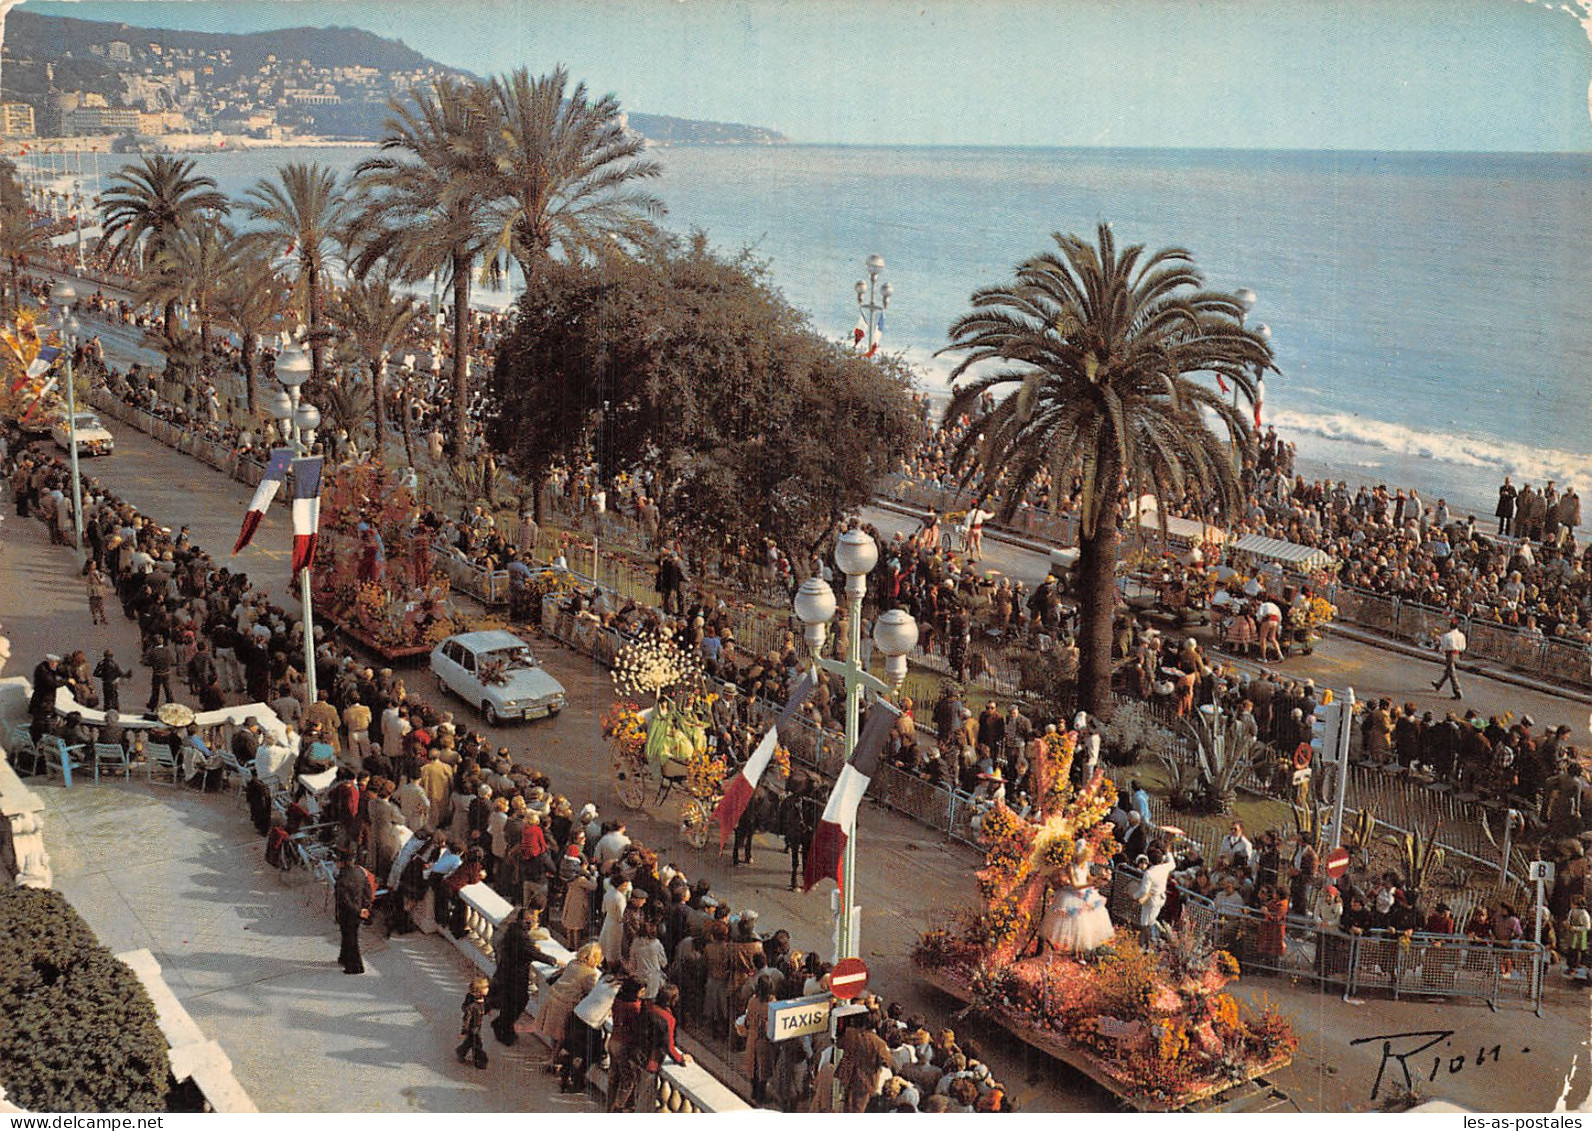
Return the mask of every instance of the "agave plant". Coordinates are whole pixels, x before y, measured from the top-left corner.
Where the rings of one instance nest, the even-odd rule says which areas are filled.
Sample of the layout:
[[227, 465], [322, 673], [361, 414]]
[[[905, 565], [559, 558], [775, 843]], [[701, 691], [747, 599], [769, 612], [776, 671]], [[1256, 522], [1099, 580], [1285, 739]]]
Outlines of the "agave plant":
[[1405, 880], [1405, 886], [1414, 893], [1419, 893], [1424, 887], [1432, 872], [1442, 865], [1446, 855], [1445, 851], [1437, 842], [1436, 837], [1441, 825], [1441, 819], [1435, 819], [1426, 829], [1388, 836], [1385, 840], [1399, 850], [1401, 867]]
[[1342, 838], [1343, 845], [1353, 854], [1364, 858], [1368, 852], [1376, 826], [1376, 819], [1370, 808], [1364, 808], [1346, 818], [1346, 825]]
[[1200, 710], [1192, 720], [1180, 720], [1179, 725], [1195, 750], [1196, 792], [1213, 813], [1229, 813], [1236, 799], [1238, 781], [1251, 766], [1258, 747], [1257, 739], [1234, 719], [1224, 715], [1219, 709], [1208, 713]]

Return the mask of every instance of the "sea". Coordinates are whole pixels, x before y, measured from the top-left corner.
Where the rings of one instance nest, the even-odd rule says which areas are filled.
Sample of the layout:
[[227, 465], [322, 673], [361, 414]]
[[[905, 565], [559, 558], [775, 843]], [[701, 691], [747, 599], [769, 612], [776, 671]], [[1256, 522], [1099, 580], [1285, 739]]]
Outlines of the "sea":
[[[681, 233], [700, 228], [724, 252], [748, 249], [767, 262], [774, 282], [821, 332], [848, 340], [858, 317], [855, 288], [870, 253], [886, 260], [879, 282], [893, 285], [881, 346], [905, 354], [926, 394], [943, 401], [954, 357], [941, 356], [947, 330], [976, 289], [1006, 281], [1022, 259], [1053, 247], [1053, 232], [1092, 236], [1098, 222], [1110, 222], [1119, 244], [1187, 248], [1213, 288], [1256, 291], [1250, 322], [1268, 325], [1279, 369], [1267, 382], [1263, 419], [1298, 446], [1299, 470], [1310, 476], [1418, 488], [1460, 510], [1489, 515], [1500, 478], [1592, 488], [1592, 155], [1367, 152], [839, 147], [663, 147], [652, 151], [665, 170], [654, 191], [668, 204], [667, 226]], [[198, 155], [198, 165], [234, 197], [288, 161], [316, 161], [349, 170], [370, 151], [357, 148], [282, 148]], [[508, 302], [512, 291], [482, 293], [485, 302]]]

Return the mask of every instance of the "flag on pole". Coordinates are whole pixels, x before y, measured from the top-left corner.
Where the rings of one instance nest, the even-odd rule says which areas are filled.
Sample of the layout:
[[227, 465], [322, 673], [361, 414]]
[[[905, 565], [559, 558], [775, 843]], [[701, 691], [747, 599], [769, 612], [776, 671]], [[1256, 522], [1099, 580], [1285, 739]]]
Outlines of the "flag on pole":
[[1260, 377], [1257, 381], [1254, 403], [1254, 422], [1257, 433], [1262, 426], [1262, 411], [1265, 388], [1264, 378]]
[[25, 422], [30, 418], [34, 411], [57, 384], [59, 380], [55, 377], [51, 377], [49, 381], [43, 386], [22, 415], [19, 422]]
[[60, 357], [63, 351], [60, 347], [47, 346], [41, 348], [37, 356], [27, 367], [23, 374], [13, 381], [9, 390], [14, 394], [28, 381], [45, 375]]
[[320, 491], [323, 463], [323, 457], [309, 457], [293, 460], [293, 519], [294, 537], [291, 570], [294, 577], [313, 564], [318, 533], [320, 505]]
[[901, 712], [883, 700], [876, 700], [869, 708], [851, 758], [842, 768], [831, 793], [809, 848], [805, 865], [804, 890], [809, 890], [821, 879], [829, 877], [841, 882], [845, 847], [855, 828], [857, 810], [872, 778], [877, 772], [884, 743]]
[[264, 515], [283, 483], [292, 457], [292, 449], [279, 448], [272, 451], [263, 475], [244, 517], [242, 528], [232, 551], [234, 557], [248, 545], [263, 520]]
[[885, 323], [885, 313], [881, 311], [876, 315], [875, 327], [876, 331], [865, 355], [872, 358], [878, 351], [884, 331]]
[[788, 724], [816, 687], [815, 674], [809, 670], [803, 674], [774, 724], [770, 727], [739, 772], [726, 782], [724, 795], [713, 812], [721, 830], [720, 850], [750, 803], [762, 776], [772, 759], [778, 744], [780, 727]]
[[858, 348], [866, 337], [868, 325], [867, 319], [860, 313], [858, 320], [853, 332], [853, 349]]

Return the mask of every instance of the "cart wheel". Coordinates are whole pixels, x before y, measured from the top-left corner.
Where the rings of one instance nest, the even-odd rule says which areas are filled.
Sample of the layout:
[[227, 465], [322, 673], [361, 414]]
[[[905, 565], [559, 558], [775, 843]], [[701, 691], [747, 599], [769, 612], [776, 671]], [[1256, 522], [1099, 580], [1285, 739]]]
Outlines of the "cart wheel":
[[644, 806], [647, 790], [646, 785], [634, 771], [621, 770], [619, 775], [618, 792], [621, 802], [633, 810], [641, 810]]
[[708, 844], [711, 815], [705, 803], [697, 798], [688, 798], [681, 803], [681, 832], [687, 843], [695, 849], [703, 849]]

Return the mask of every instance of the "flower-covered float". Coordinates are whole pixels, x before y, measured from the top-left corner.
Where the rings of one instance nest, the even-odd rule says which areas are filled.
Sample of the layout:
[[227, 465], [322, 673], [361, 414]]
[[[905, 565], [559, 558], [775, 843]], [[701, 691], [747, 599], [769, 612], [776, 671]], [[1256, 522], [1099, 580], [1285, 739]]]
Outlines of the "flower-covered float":
[[1238, 962], [1191, 927], [1179, 928], [1151, 949], [1141, 945], [1129, 929], [1114, 930], [1094, 881], [1098, 867], [1117, 849], [1105, 818], [1114, 801], [1114, 786], [1099, 773], [1077, 790], [1069, 782], [1075, 735], [1052, 735], [1037, 767], [1039, 808], [1028, 820], [999, 803], [981, 823], [987, 863], [977, 874], [983, 909], [921, 935], [913, 959], [926, 979], [1035, 1047], [1082, 1071], [1127, 1102], [1146, 1111], [1184, 1108], [1289, 1062], [1298, 1043], [1287, 1020], [1269, 1006], [1248, 1010], [1227, 990], [1239, 974]]
[[450, 606], [448, 577], [433, 570], [431, 542], [417, 522], [418, 505], [413, 494], [389, 468], [371, 463], [337, 465], [323, 483], [320, 531], [314, 574], [316, 612], [334, 621], [360, 643], [389, 660], [425, 655], [441, 640], [467, 627]]
[[[622, 697], [602, 717], [603, 736], [612, 744], [620, 799], [632, 809], [643, 809], [655, 787], [654, 805], [661, 804], [674, 789], [686, 794], [681, 803], [681, 832], [687, 842], [698, 849], [707, 845], [713, 809], [722, 793], [727, 770], [725, 760], [710, 748], [710, 712], [716, 696], [705, 691], [699, 665], [665, 631], [645, 635], [619, 649], [612, 671], [614, 685]], [[650, 697], [653, 706], [642, 708], [637, 700]]]

